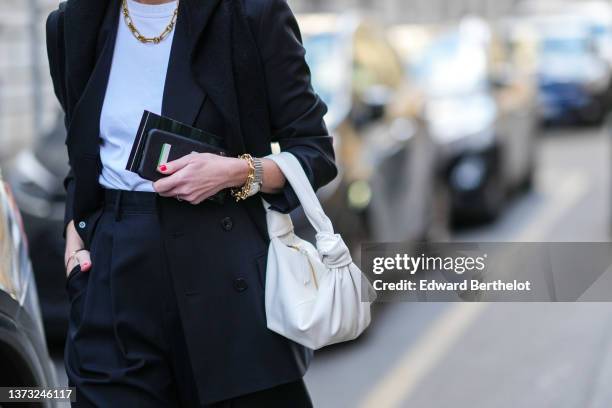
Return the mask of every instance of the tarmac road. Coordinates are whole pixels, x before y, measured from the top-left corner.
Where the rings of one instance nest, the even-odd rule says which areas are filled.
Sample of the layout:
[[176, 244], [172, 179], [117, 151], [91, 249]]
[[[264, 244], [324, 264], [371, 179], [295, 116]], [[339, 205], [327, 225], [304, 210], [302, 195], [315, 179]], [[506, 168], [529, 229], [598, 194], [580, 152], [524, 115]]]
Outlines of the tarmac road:
[[[431, 304], [397, 303], [377, 307], [373, 325], [365, 337], [354, 343], [319, 352], [306, 378], [315, 404], [319, 408], [361, 407], [368, 408], [405, 407], [431, 408], [444, 407], [472, 408], [507, 407], [567, 407], [594, 408], [612, 407], [612, 305], [603, 303], [549, 303]], [[513, 200], [501, 218], [494, 224], [462, 230], [454, 234], [453, 240], [460, 242], [535, 241], [609, 241], [609, 195], [610, 149], [606, 132], [599, 129], [548, 130], [541, 139], [538, 154], [538, 168], [534, 191]]]

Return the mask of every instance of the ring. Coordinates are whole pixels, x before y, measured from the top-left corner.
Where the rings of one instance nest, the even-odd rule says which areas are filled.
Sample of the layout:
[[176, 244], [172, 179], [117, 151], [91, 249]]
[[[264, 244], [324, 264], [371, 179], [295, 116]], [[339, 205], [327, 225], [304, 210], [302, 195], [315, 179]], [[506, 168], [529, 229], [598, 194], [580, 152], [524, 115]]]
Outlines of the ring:
[[175, 196], [176, 200], [178, 200], [180, 202], [184, 201], [179, 197], [181, 196], [177, 195]]

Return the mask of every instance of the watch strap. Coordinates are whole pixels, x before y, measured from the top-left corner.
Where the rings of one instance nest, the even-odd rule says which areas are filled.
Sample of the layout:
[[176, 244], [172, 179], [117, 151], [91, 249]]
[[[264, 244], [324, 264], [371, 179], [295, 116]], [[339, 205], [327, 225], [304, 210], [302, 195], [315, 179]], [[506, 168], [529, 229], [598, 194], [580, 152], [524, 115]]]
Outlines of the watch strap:
[[251, 184], [251, 188], [249, 192], [249, 196], [257, 194], [261, 189], [263, 182], [263, 163], [261, 159], [257, 158], [253, 158], [253, 164], [255, 169], [254, 174], [254, 178]]

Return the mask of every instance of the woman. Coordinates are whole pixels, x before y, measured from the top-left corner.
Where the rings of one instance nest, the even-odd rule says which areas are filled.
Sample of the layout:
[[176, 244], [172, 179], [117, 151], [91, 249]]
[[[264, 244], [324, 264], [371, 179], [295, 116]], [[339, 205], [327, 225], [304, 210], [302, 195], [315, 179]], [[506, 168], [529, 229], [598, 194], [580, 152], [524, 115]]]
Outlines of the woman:
[[[228, 406], [237, 407], [312, 406], [302, 379], [312, 352], [267, 330], [263, 300], [268, 239], [261, 196], [280, 211], [289, 212], [300, 204], [275, 163], [265, 159], [272, 141], [298, 157], [315, 189], [336, 177], [332, 143], [322, 120], [327, 108], [313, 92], [296, 21], [284, 0], [68, 0], [47, 18], [47, 44], [55, 92], [66, 114], [67, 144], [71, 168], [66, 180], [66, 265], [71, 312], [64, 359], [70, 383], [77, 388], [77, 406]], [[223, 137], [229, 157], [195, 153], [158, 167], [165, 177], [153, 184], [124, 169], [144, 109], [166, 116]], [[206, 199], [227, 188], [236, 196], [220, 204]]]

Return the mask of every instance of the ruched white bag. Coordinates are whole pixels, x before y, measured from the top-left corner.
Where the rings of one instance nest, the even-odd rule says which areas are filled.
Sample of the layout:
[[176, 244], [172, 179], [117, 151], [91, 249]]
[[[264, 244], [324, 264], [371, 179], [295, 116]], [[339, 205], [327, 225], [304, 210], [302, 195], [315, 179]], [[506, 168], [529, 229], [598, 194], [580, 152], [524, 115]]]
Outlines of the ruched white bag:
[[265, 289], [265, 302], [267, 325], [269, 329], [306, 347], [314, 349], [357, 338], [368, 326], [371, 319], [369, 302], [362, 302], [362, 290], [368, 291], [363, 298], [373, 300], [374, 290], [367, 279], [353, 262], [349, 250], [339, 234], [335, 234], [331, 222], [324, 212], [298, 160], [288, 151], [266, 157], [277, 164], [296, 193], [307, 217], [316, 232], [316, 247], [295, 235], [291, 216], [271, 210], [269, 204], [264, 200], [267, 216], [267, 225], [271, 241], [268, 254]]

